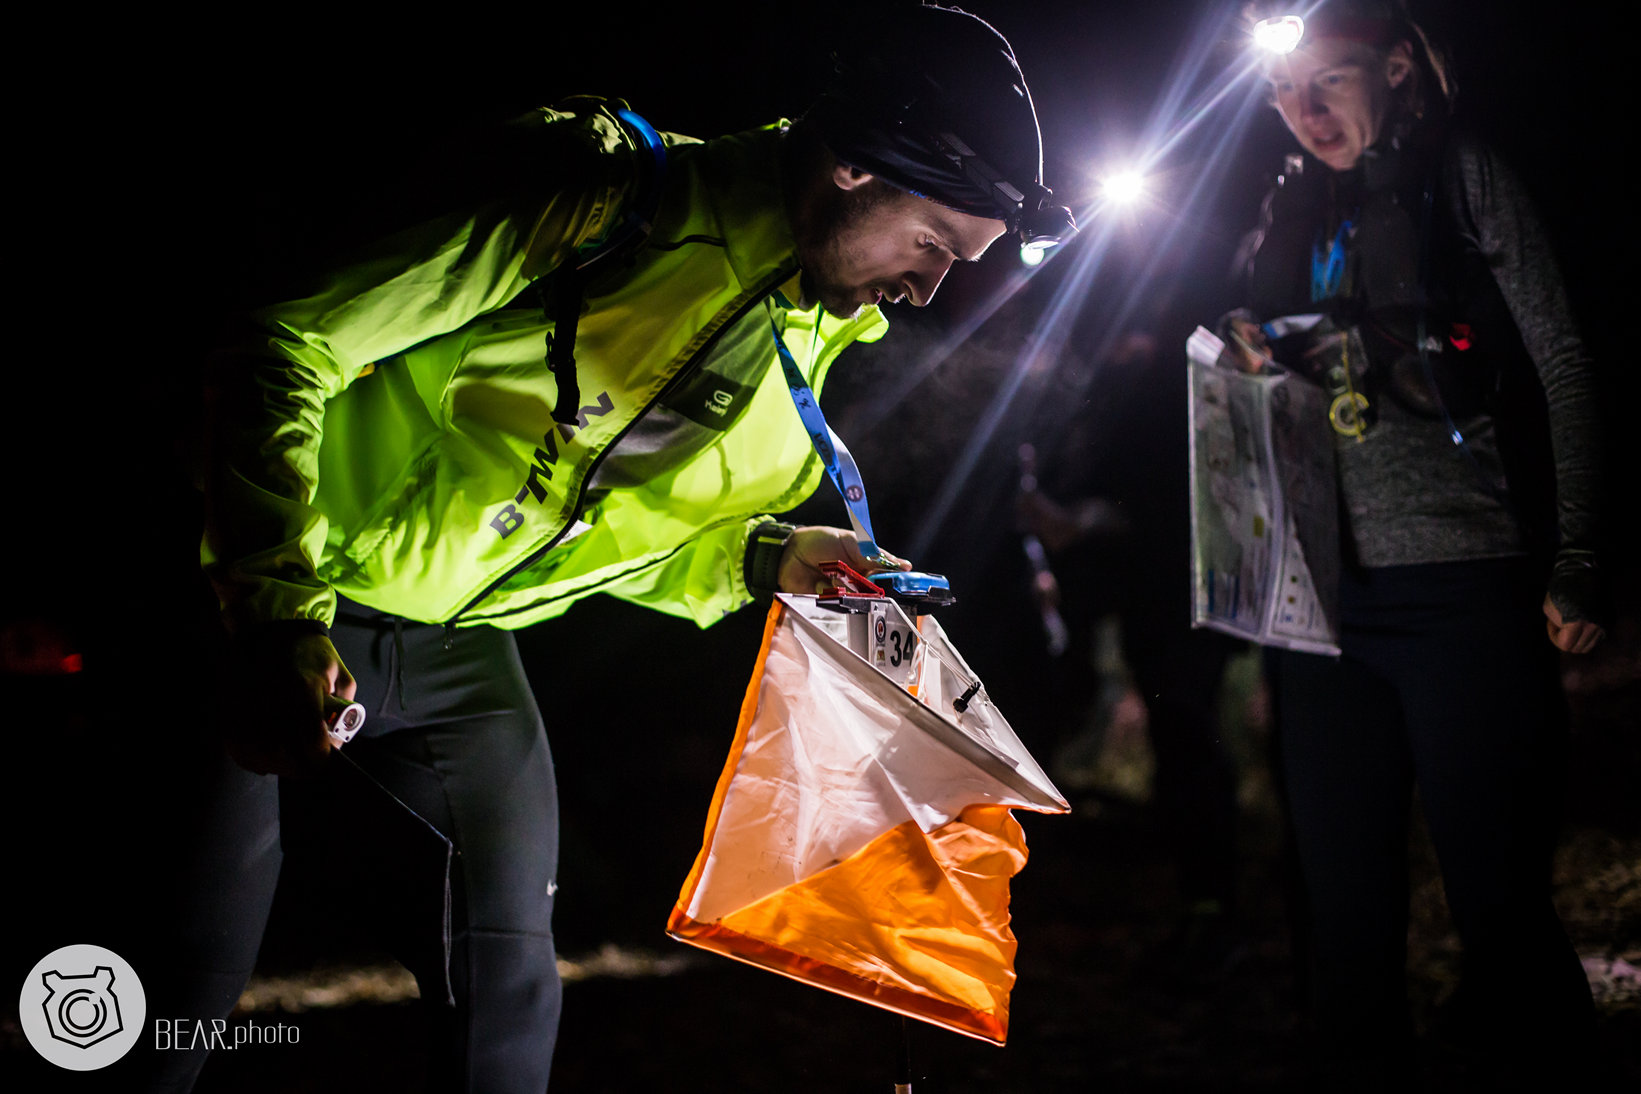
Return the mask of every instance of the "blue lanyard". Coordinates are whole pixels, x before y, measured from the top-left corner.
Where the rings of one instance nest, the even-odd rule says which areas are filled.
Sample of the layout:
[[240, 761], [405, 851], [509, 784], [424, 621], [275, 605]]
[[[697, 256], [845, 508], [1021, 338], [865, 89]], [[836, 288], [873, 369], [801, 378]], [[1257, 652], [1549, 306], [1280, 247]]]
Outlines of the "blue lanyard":
[[844, 443], [829, 426], [815, 396], [801, 372], [772, 317], [771, 325], [783, 372], [798, 413], [822, 463], [843, 498], [862, 553], [867, 560], [879, 565], [895, 568], [899, 564], [877, 546], [872, 530], [866, 493], [857, 465]]
[[1338, 295], [1343, 284], [1346, 265], [1346, 243], [1353, 226], [1353, 220], [1347, 219], [1342, 221], [1335, 237], [1324, 251], [1320, 236], [1313, 244], [1311, 271], [1311, 298], [1313, 302], [1329, 299]]

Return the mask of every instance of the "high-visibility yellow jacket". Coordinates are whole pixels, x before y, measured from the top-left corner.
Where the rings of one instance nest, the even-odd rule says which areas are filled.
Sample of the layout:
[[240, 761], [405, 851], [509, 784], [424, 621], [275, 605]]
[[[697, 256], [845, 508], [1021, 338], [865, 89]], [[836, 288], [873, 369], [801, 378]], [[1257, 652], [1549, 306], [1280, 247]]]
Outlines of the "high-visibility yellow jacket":
[[[419, 621], [518, 627], [559, 614], [580, 597], [601, 591], [707, 624], [751, 600], [742, 577], [746, 540], [762, 515], [788, 509], [812, 493], [823, 475], [776, 361], [772, 319], [817, 392], [830, 362], [852, 341], [880, 337], [887, 324], [875, 307], [846, 320], [794, 308], [797, 255], [782, 193], [778, 126], [704, 143], [668, 136], [666, 182], [652, 232], [630, 261], [588, 285], [575, 345], [582, 412], [574, 427], [554, 424], [557, 385], [544, 360], [551, 325], [529, 283], [608, 233], [636, 183], [635, 141], [604, 104], [583, 100], [540, 115], [556, 151], [533, 195], [454, 214], [391, 239], [332, 277], [318, 294], [261, 312], [256, 344], [226, 361], [227, 377], [208, 464], [205, 560], [231, 628], [280, 619], [332, 619], [336, 594]], [[762, 355], [762, 377], [712, 444], [652, 479], [584, 496], [590, 477], [643, 413], [678, 391], [714, 352]]]

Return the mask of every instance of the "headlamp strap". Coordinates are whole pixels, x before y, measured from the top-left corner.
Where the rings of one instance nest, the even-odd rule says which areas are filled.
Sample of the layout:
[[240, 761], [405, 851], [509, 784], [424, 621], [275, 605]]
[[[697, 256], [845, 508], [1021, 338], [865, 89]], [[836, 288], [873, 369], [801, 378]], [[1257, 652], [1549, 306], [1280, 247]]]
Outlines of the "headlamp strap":
[[774, 341], [788, 387], [798, 413], [827, 473], [842, 496], [862, 554], [868, 561], [896, 569], [899, 563], [878, 548], [873, 535], [866, 492], [855, 461], [844, 443], [829, 426], [813, 392], [798, 366], [772, 316], [771, 323]]

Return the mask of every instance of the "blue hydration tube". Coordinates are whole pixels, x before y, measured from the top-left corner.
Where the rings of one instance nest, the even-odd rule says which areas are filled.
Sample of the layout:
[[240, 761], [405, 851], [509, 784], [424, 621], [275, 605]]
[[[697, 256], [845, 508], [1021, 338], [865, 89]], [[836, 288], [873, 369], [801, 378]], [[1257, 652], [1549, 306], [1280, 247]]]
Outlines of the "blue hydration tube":
[[900, 562], [880, 549], [875, 543], [865, 489], [857, 465], [843, 441], [832, 431], [813, 393], [772, 318], [771, 325], [783, 372], [798, 413], [827, 473], [843, 497], [862, 554], [869, 562], [893, 569], [899, 568]]

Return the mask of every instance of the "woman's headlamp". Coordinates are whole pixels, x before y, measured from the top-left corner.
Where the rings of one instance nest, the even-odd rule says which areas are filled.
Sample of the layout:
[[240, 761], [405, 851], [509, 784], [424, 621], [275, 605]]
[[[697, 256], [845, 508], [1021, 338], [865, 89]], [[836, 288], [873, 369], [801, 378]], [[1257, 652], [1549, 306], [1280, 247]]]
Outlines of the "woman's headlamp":
[[1373, 15], [1354, 15], [1333, 9], [1314, 11], [1310, 26], [1297, 14], [1262, 19], [1252, 26], [1253, 42], [1259, 50], [1277, 55], [1285, 55], [1295, 51], [1308, 32], [1313, 38], [1341, 38], [1380, 47], [1387, 46], [1402, 34], [1402, 26], [1391, 18]]
[[1285, 55], [1295, 50], [1304, 36], [1305, 24], [1299, 16], [1289, 15], [1259, 21], [1251, 28], [1255, 46], [1263, 51], [1279, 55]]

